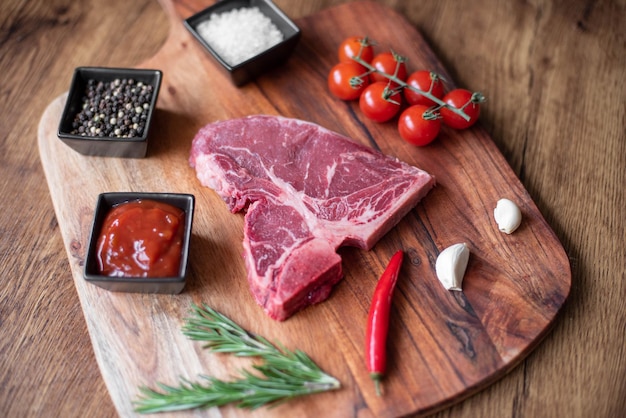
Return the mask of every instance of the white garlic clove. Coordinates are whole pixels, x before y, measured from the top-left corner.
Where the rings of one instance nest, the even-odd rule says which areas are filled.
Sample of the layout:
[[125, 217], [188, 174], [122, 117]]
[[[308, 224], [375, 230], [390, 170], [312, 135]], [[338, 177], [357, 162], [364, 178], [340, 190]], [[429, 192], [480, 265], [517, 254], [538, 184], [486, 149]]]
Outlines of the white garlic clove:
[[508, 199], [503, 198], [498, 201], [495, 209], [494, 210], [494, 217], [500, 231], [509, 234], [513, 233], [520, 225], [522, 218], [521, 210], [519, 208], [515, 203]]
[[439, 280], [446, 289], [460, 291], [462, 290], [462, 283], [466, 268], [468, 263], [470, 251], [465, 243], [459, 243], [446, 248], [438, 255], [436, 262], [436, 273]]

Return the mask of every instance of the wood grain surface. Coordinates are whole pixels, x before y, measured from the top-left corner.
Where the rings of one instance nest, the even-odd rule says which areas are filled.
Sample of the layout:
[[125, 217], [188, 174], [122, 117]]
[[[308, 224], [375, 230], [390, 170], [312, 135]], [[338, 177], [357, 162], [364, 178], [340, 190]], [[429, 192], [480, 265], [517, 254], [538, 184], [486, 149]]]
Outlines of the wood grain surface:
[[[619, 25], [624, 16], [624, 5], [617, 2], [539, 2], [535, 4], [480, 1], [465, 9], [452, 2], [388, 3], [420, 29], [457, 83], [486, 91], [490, 99], [481, 121], [565, 246], [571, 261], [574, 283], [568, 304], [555, 329], [530, 357], [498, 383], [439, 415], [446, 416], [618, 416], [624, 412], [624, 269], [623, 228], [620, 211], [624, 203], [624, 37]], [[60, 2], [3, 2], [0, 65], [3, 70], [1, 185], [4, 199], [0, 225], [3, 233], [0, 250], [2, 275], [0, 315], [3, 337], [0, 343], [0, 410], [4, 416], [111, 416], [116, 414], [95, 362], [91, 346], [47, 188], [35, 150], [36, 124], [51, 100], [67, 89], [71, 72], [76, 65], [135, 65], [156, 53], [166, 39], [169, 24], [159, 5], [152, 2], [112, 2], [95, 7], [89, 2], [67, 5]], [[276, 2], [296, 19], [337, 3], [321, 1], [298, 4]]]
[[[436, 143], [424, 148], [409, 146], [398, 137], [396, 125], [372, 123], [358, 113], [356, 102], [346, 104], [326, 93], [326, 74], [336, 59], [336, 50], [341, 40], [355, 33], [365, 33], [375, 39], [379, 49], [389, 49], [407, 40], [413, 47], [405, 54], [414, 69], [429, 68], [452, 80], [419, 33], [399, 14], [374, 2], [347, 3], [296, 20], [303, 33], [299, 48], [285, 65], [242, 89], [234, 87], [212, 58], [201, 49], [182, 25], [182, 20], [203, 8], [201, 4], [162, 2], [171, 20], [171, 33], [163, 48], [140, 67], [163, 70], [163, 79], [148, 156], [142, 160], [82, 157], [57, 139], [56, 130], [65, 98], [62, 94], [44, 113], [38, 132], [40, 154], [96, 356], [115, 405], [122, 417], [133, 414], [132, 401], [141, 385], [176, 384], [180, 376], [194, 381], [201, 374], [232, 373], [232, 365], [219, 357], [203, 355], [199, 344], [186, 340], [179, 329], [192, 301], [209, 304], [249, 329], [293, 349], [300, 348], [343, 383], [344, 389], [252, 413], [233, 407], [222, 407], [223, 416], [303, 416], [312, 414], [338, 418], [350, 415], [392, 417], [415, 413], [427, 413], [460, 400], [500, 378], [532, 350], [549, 329], [569, 293], [571, 282], [569, 262], [563, 248], [487, 133], [480, 126], [464, 131], [445, 130]], [[342, 249], [345, 279], [326, 303], [310, 308], [282, 324], [268, 319], [249, 295], [242, 256], [242, 215], [232, 215], [218, 196], [200, 185], [188, 163], [191, 140], [200, 127], [209, 122], [262, 113], [305, 119], [342, 133], [428, 171], [437, 178], [437, 188], [370, 252]], [[95, 199], [104, 191], [178, 192], [195, 194], [196, 206], [187, 291], [179, 297], [113, 294], [85, 283], [82, 275]], [[408, 254], [395, 302], [390, 334], [390, 364], [384, 398], [377, 397], [363, 361], [365, 321], [373, 289], [389, 258], [400, 247]], [[441, 250], [458, 242], [467, 242], [472, 255], [462, 293], [444, 291], [434, 275], [434, 261]], [[501, 234], [493, 220], [493, 209], [501, 196], [514, 200], [521, 207], [525, 223], [514, 235]], [[302, 84], [294, 90], [294, 79]]]

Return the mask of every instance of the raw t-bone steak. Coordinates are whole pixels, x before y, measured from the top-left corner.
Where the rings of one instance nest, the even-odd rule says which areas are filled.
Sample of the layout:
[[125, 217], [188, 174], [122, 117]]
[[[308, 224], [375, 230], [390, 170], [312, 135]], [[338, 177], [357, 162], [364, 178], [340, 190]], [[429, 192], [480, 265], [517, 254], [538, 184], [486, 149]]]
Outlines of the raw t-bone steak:
[[232, 212], [246, 210], [243, 248], [249, 283], [253, 295], [269, 316], [277, 320], [284, 320], [304, 307], [325, 300], [333, 287], [343, 276], [338, 247], [346, 245], [369, 249], [407, 214], [434, 185], [434, 179], [431, 175], [320, 126], [300, 120], [261, 115], [213, 123], [202, 128], [193, 139], [190, 160], [201, 183], [215, 190], [224, 200]]

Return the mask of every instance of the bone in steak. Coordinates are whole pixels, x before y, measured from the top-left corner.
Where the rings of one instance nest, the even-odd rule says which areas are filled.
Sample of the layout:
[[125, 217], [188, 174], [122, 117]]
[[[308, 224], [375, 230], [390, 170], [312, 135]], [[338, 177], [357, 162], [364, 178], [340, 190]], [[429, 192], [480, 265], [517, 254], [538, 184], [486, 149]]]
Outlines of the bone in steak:
[[277, 320], [284, 320], [306, 306], [326, 300], [334, 286], [343, 276], [338, 248], [345, 245], [369, 249], [407, 214], [434, 185], [434, 179], [430, 174], [381, 153], [313, 123], [281, 117], [260, 115], [213, 123], [202, 128], [194, 138], [189, 160], [202, 184], [215, 190], [224, 200], [233, 213], [246, 209], [244, 221], [244, 255], [251, 293], [269, 316]]

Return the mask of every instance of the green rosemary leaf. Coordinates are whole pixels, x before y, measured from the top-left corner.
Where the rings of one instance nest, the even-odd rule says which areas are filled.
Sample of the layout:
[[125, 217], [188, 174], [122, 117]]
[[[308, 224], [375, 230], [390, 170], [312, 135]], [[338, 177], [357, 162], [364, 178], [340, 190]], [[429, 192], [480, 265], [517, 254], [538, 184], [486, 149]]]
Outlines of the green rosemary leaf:
[[139, 398], [133, 402], [138, 413], [150, 413], [220, 406], [233, 403], [242, 408], [255, 409], [269, 404], [276, 405], [295, 397], [337, 389], [341, 386], [338, 380], [322, 371], [307, 354], [299, 350], [292, 351], [280, 346], [275, 345], [263, 337], [249, 333], [224, 315], [203, 304], [201, 307], [193, 304], [192, 317], [186, 319], [182, 332], [191, 339], [205, 342], [205, 347], [213, 352], [228, 353], [242, 357], [260, 357], [263, 361], [259, 364], [252, 365], [252, 370], [242, 369], [240, 378], [228, 382], [209, 376], [200, 376], [204, 382], [192, 382], [182, 378], [178, 386], [173, 386], [157, 383], [157, 390], [141, 386]]

